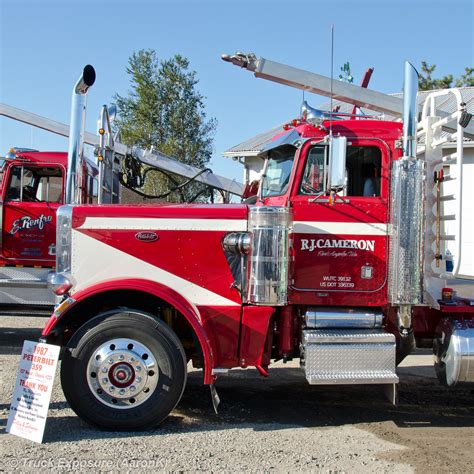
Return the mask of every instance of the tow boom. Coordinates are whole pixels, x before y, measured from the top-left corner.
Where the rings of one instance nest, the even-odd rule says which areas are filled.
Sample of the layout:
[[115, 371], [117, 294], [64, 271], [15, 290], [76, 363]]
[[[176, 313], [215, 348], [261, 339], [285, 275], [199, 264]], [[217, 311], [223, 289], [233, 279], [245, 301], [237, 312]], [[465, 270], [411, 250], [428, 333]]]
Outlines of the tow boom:
[[[146, 150], [136, 147], [131, 147], [116, 141], [114, 143], [114, 154], [124, 156], [130, 154], [143, 163], [186, 178], [193, 178], [203, 170], [196, 167], [182, 163], [160, 152]], [[0, 115], [65, 137], [69, 137], [69, 125], [29, 112], [14, 107], [0, 102]], [[242, 195], [244, 189], [242, 184], [234, 180], [214, 174], [210, 172], [205, 172], [195, 178], [198, 181], [214, 188], [220, 190], [236, 195]], [[94, 146], [99, 146], [99, 136], [89, 132], [84, 132], [84, 143]]]
[[[336, 80], [332, 82], [330, 77], [325, 76], [257, 56], [253, 53], [246, 54], [238, 52], [233, 55], [224, 54], [221, 56], [223, 60], [247, 70], [253, 72], [256, 77], [328, 97], [332, 95], [334, 99], [351, 104], [380, 112], [401, 119], [403, 112], [403, 99], [379, 92], [370, 89]], [[464, 134], [467, 138], [474, 139], [474, 123], [470, 123], [465, 129]], [[442, 128], [451, 133], [456, 132], [452, 125], [447, 125]], [[442, 119], [450, 115], [442, 111], [437, 111]]]

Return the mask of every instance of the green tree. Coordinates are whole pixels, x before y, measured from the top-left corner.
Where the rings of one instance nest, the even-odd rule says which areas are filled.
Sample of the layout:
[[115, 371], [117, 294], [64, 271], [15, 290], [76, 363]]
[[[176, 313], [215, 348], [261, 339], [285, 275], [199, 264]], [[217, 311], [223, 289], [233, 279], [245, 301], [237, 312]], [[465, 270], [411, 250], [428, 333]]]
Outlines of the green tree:
[[[167, 60], [159, 60], [155, 51], [151, 49], [136, 51], [129, 59], [127, 73], [130, 77], [131, 89], [125, 97], [118, 94], [114, 97], [118, 112], [118, 118], [115, 123], [115, 128], [119, 130], [124, 143], [162, 152], [184, 163], [204, 169], [212, 156], [214, 134], [216, 126], [216, 119], [207, 119], [204, 109], [204, 98], [196, 88], [198, 81], [195, 71], [189, 69], [189, 60], [178, 54]], [[182, 183], [184, 179], [176, 176], [171, 179], [158, 172], [149, 172], [142, 191], [154, 195], [164, 193], [177, 182]], [[202, 185], [194, 184], [180, 193], [173, 193], [166, 199], [177, 202], [183, 198], [189, 199], [196, 194]]]
[[354, 78], [351, 73], [350, 63], [346, 62], [340, 69], [339, 80], [343, 82], [352, 83], [353, 83], [354, 79]]
[[444, 89], [444, 88], [457, 87], [474, 86], [474, 68], [466, 67], [464, 74], [457, 79], [454, 79], [454, 75], [450, 74], [438, 79], [433, 79], [433, 74], [436, 68], [436, 65], [430, 65], [426, 62], [422, 60], [421, 67], [421, 72], [419, 78], [419, 86], [420, 90]]

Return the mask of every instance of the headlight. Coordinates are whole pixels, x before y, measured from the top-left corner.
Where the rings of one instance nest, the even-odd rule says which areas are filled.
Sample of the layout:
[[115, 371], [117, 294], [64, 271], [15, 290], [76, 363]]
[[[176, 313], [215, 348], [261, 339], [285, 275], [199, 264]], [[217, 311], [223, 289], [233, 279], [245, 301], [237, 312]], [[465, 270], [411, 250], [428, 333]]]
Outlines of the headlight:
[[72, 227], [72, 206], [67, 205], [59, 207], [57, 214], [56, 251], [56, 273], [71, 272], [71, 249]]
[[66, 294], [73, 285], [72, 284], [67, 274], [61, 273], [49, 272], [47, 280], [49, 289], [58, 296], [62, 296]]

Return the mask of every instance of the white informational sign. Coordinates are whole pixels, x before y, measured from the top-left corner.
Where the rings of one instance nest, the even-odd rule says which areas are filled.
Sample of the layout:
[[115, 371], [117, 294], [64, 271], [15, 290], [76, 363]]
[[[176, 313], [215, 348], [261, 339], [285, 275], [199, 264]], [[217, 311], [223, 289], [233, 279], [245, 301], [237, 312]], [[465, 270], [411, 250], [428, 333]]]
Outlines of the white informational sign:
[[6, 431], [12, 434], [40, 443], [42, 442], [53, 385], [59, 355], [60, 347], [31, 341], [24, 341], [19, 368], [11, 404]]

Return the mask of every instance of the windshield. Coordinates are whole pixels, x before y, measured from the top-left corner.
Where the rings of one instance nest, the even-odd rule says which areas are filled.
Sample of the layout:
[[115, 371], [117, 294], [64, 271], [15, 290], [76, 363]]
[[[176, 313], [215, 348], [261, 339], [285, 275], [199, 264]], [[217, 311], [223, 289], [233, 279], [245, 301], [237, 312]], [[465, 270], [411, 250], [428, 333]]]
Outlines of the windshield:
[[262, 187], [262, 197], [266, 197], [282, 195], [287, 191], [294, 158], [296, 149], [292, 146], [288, 145], [284, 145], [284, 146], [271, 150], [267, 160], [265, 175], [263, 176]]

